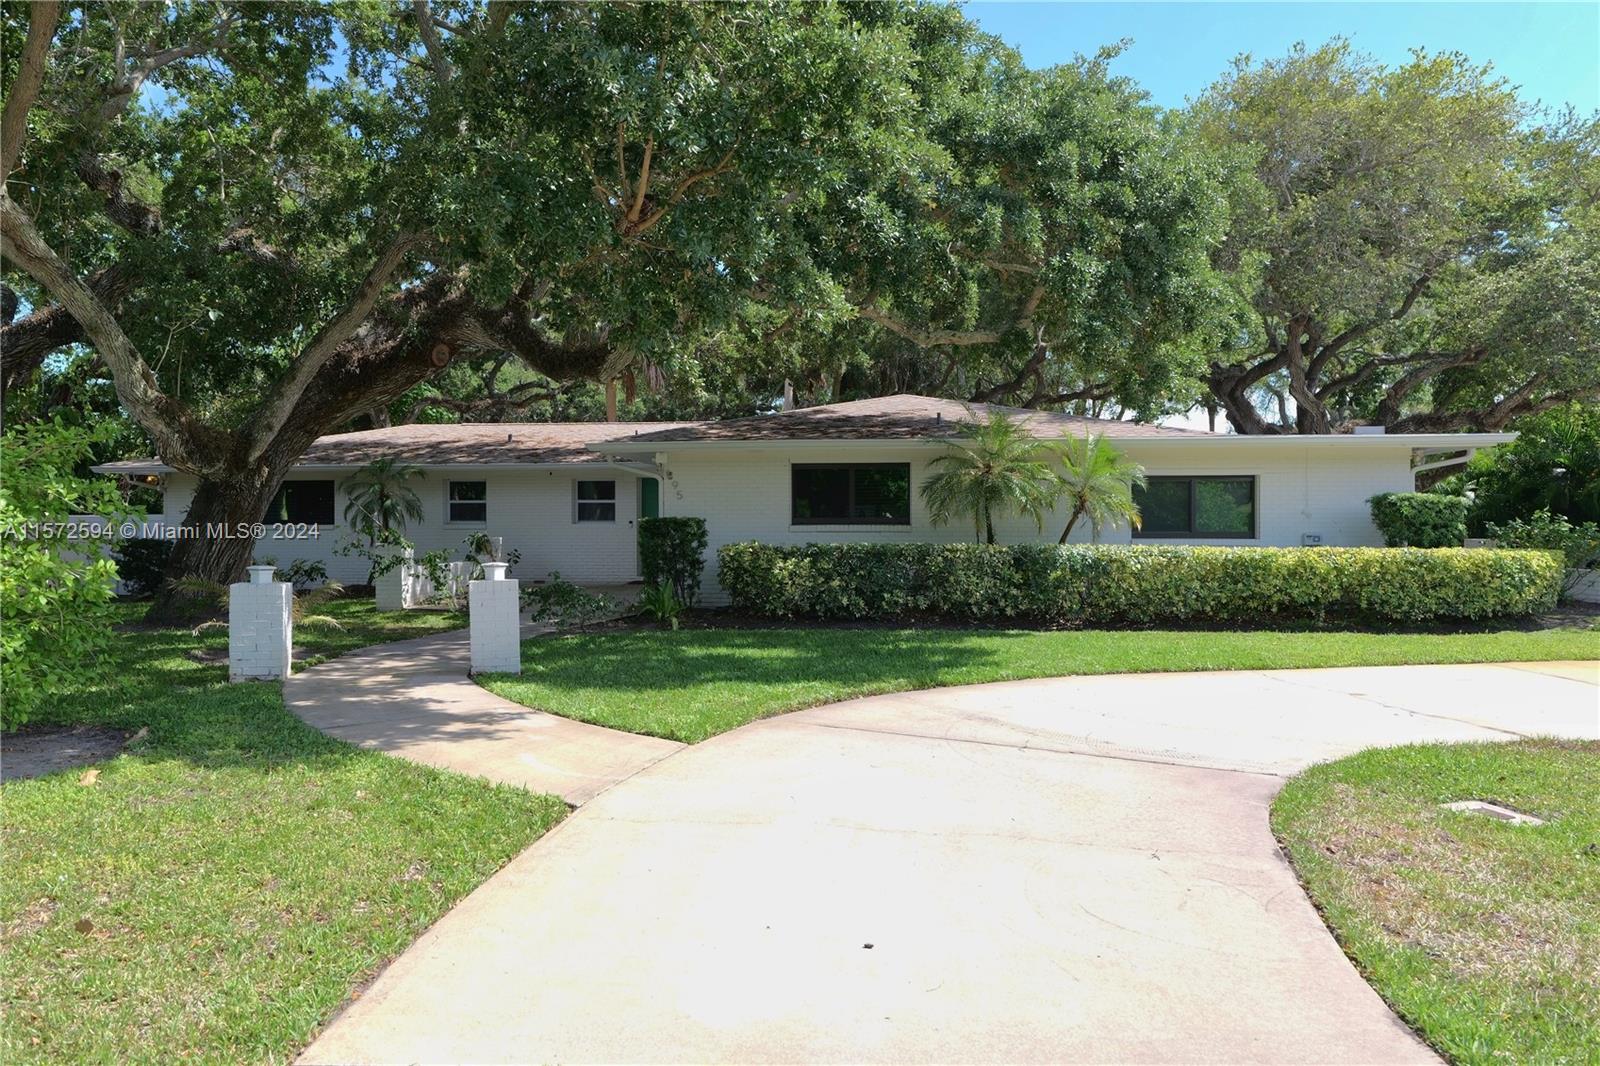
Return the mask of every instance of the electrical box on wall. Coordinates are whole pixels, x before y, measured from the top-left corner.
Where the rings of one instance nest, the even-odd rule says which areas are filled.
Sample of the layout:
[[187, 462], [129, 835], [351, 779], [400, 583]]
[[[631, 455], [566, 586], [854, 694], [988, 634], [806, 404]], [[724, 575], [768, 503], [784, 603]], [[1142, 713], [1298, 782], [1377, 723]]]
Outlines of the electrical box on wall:
[[1323, 538], [1321, 534], [1317, 533], [1304, 533], [1302, 536], [1302, 546], [1321, 546], [1323, 543]]

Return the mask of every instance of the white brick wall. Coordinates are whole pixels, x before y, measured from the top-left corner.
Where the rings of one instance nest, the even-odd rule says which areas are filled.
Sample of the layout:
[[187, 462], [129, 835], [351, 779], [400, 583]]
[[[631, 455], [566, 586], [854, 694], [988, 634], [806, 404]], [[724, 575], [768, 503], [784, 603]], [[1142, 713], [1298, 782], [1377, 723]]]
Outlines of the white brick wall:
[[471, 668], [474, 673], [520, 673], [519, 584], [516, 580], [476, 580], [469, 583], [470, 639]]
[[[937, 451], [919, 448], [866, 450], [847, 446], [808, 449], [801, 455], [755, 450], [717, 458], [704, 452], [668, 454], [662, 494], [662, 514], [706, 517], [709, 543], [702, 593], [706, 604], [726, 603], [726, 597], [716, 579], [716, 550], [724, 544], [747, 540], [786, 544], [813, 542], [943, 542], [972, 539], [970, 525], [932, 527], [918, 490]], [[1207, 446], [1183, 449], [1126, 442], [1118, 444], [1153, 475], [1222, 474], [1257, 476], [1258, 538], [1196, 541], [1192, 543], [1298, 546], [1304, 533], [1320, 533], [1325, 545], [1381, 545], [1382, 539], [1371, 522], [1367, 499], [1378, 492], [1411, 490], [1410, 448], [1364, 448], [1359, 455], [1318, 447]], [[790, 465], [794, 462], [911, 462], [914, 475], [910, 526], [793, 526], [790, 522]], [[1043, 534], [1028, 520], [1013, 515], [996, 524], [1000, 543], [1055, 542], [1067, 518], [1064, 510], [1046, 521]], [[1126, 543], [1132, 539], [1129, 528], [1102, 531], [1101, 542]], [[1080, 523], [1071, 537], [1074, 543], [1090, 541], [1091, 531]], [[1149, 543], [1187, 543], [1181, 539], [1165, 539]]]
[[[456, 475], [433, 468], [418, 486], [426, 517], [405, 530], [420, 554], [441, 547], [459, 559], [467, 534], [479, 530], [504, 539], [505, 550], [520, 549], [523, 555], [512, 575], [523, 580], [542, 580], [551, 570], [579, 582], [624, 582], [638, 577], [636, 534], [638, 476], [630, 471], [590, 467], [579, 470], [503, 470], [462, 468]], [[1382, 491], [1408, 491], [1413, 487], [1408, 444], [1347, 449], [1292, 442], [1179, 446], [1125, 441], [1118, 444], [1151, 475], [1218, 474], [1254, 475], [1258, 480], [1258, 539], [1202, 541], [1208, 544], [1300, 545], [1304, 533], [1320, 534], [1325, 545], [1377, 545], [1383, 542], [1371, 522], [1367, 498]], [[920, 485], [936, 449], [865, 448], [843, 444], [796, 451], [747, 450], [718, 457], [706, 452], [667, 452], [660, 513], [707, 518], [710, 545], [703, 591], [707, 604], [726, 602], [716, 578], [715, 552], [722, 544], [753, 539], [776, 543], [871, 541], [955, 541], [973, 536], [965, 525], [933, 528], [914, 485], [910, 527], [796, 526], [790, 525], [790, 462], [911, 461], [915, 485]], [[336, 524], [317, 540], [264, 540], [257, 545], [256, 558], [273, 557], [283, 566], [296, 559], [322, 559], [333, 578], [350, 584], [366, 580], [365, 560], [333, 554], [347, 534], [341, 523], [345, 496], [338, 492]], [[488, 521], [478, 526], [445, 523], [446, 484], [452, 477], [487, 481]], [[574, 522], [574, 481], [579, 477], [617, 481], [617, 519], [612, 523]], [[1000, 542], [1055, 541], [1065, 522], [1065, 512], [1049, 518], [1042, 533], [1015, 515], [997, 523]], [[193, 478], [175, 473], [167, 481], [166, 514], [181, 518], [192, 496]], [[1129, 542], [1129, 529], [1104, 530], [1102, 542]], [[331, 477], [341, 483], [350, 472], [306, 472], [296, 477]], [[1089, 541], [1091, 531], [1080, 525], [1072, 541]]]
[[[511, 573], [524, 581], [543, 580], [552, 571], [577, 582], [620, 583], [638, 578], [636, 529], [639, 478], [634, 472], [596, 466], [573, 471], [464, 469], [455, 474], [430, 468], [425, 479], [412, 483], [423, 503], [424, 521], [410, 523], [404, 532], [416, 545], [416, 555], [443, 548], [455, 559], [463, 558], [467, 536], [478, 531], [503, 538], [503, 550], [520, 549], [522, 558]], [[349, 584], [365, 582], [368, 562], [356, 555], [340, 557], [334, 551], [350, 534], [342, 519], [346, 498], [341, 486], [352, 470], [296, 472], [293, 479], [333, 479], [336, 483], [335, 525], [321, 528], [318, 540], [260, 540], [255, 547], [256, 559], [272, 557], [281, 566], [298, 559], [323, 561], [333, 579]], [[573, 504], [574, 483], [578, 478], [617, 481], [616, 521], [576, 523]], [[486, 524], [458, 524], [445, 522], [447, 480], [485, 480], [488, 498]], [[193, 497], [195, 479], [177, 472], [167, 477], [164, 513], [173, 524], [182, 520]]]
[[292, 588], [289, 584], [273, 581], [258, 583], [246, 581], [230, 585], [229, 608], [229, 668], [230, 680], [287, 678], [290, 673], [292, 641]]

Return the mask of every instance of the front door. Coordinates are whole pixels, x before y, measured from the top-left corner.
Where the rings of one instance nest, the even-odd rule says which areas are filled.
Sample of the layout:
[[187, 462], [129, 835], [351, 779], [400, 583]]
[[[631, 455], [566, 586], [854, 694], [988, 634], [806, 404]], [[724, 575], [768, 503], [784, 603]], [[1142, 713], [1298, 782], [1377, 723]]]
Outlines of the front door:
[[[638, 505], [637, 514], [640, 521], [646, 518], [656, 518], [660, 516], [660, 483], [658, 479], [641, 477], [638, 481]], [[642, 575], [642, 562], [637, 555], [637, 532], [636, 535], [636, 561], [639, 571]]]

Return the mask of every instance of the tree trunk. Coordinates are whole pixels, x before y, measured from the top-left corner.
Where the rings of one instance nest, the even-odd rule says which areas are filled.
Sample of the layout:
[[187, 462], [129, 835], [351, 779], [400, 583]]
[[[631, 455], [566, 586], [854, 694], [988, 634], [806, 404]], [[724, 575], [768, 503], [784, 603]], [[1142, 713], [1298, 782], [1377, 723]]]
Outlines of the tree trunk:
[[1083, 512], [1081, 508], [1075, 507], [1067, 523], [1065, 528], [1058, 541], [1058, 545], [1067, 545], [1069, 536]]
[[289, 456], [286, 462], [275, 464], [267, 471], [259, 471], [222, 478], [202, 478], [182, 526], [184, 535], [175, 542], [163, 584], [145, 615], [145, 621], [170, 625], [190, 618], [196, 611], [195, 598], [174, 586], [179, 579], [197, 579], [225, 586], [241, 579], [254, 556], [255, 543], [250, 527], [260, 523], [296, 456]]
[[992, 513], [986, 509], [984, 517], [986, 537], [986, 543], [993, 546], [996, 542], [995, 533], [992, 518]]

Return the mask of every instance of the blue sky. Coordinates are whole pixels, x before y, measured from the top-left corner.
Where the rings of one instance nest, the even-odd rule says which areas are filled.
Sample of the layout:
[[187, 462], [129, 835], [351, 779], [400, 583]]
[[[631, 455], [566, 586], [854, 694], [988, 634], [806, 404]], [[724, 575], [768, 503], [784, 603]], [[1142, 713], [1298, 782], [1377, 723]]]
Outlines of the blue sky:
[[1314, 46], [1334, 36], [1345, 35], [1360, 49], [1389, 64], [1406, 60], [1412, 47], [1463, 52], [1476, 62], [1492, 62], [1498, 72], [1523, 88], [1524, 98], [1556, 106], [1571, 104], [1586, 112], [1600, 108], [1600, 3], [1282, 3], [1196, 2], [1186, 3], [1010, 2], [972, 3], [964, 7], [967, 15], [1020, 50], [1030, 66], [1041, 67], [1067, 61], [1124, 37], [1133, 39], [1131, 47], [1112, 65], [1113, 72], [1134, 78], [1161, 106], [1176, 107], [1203, 91], [1243, 51], [1262, 58], [1281, 55], [1298, 40]]

